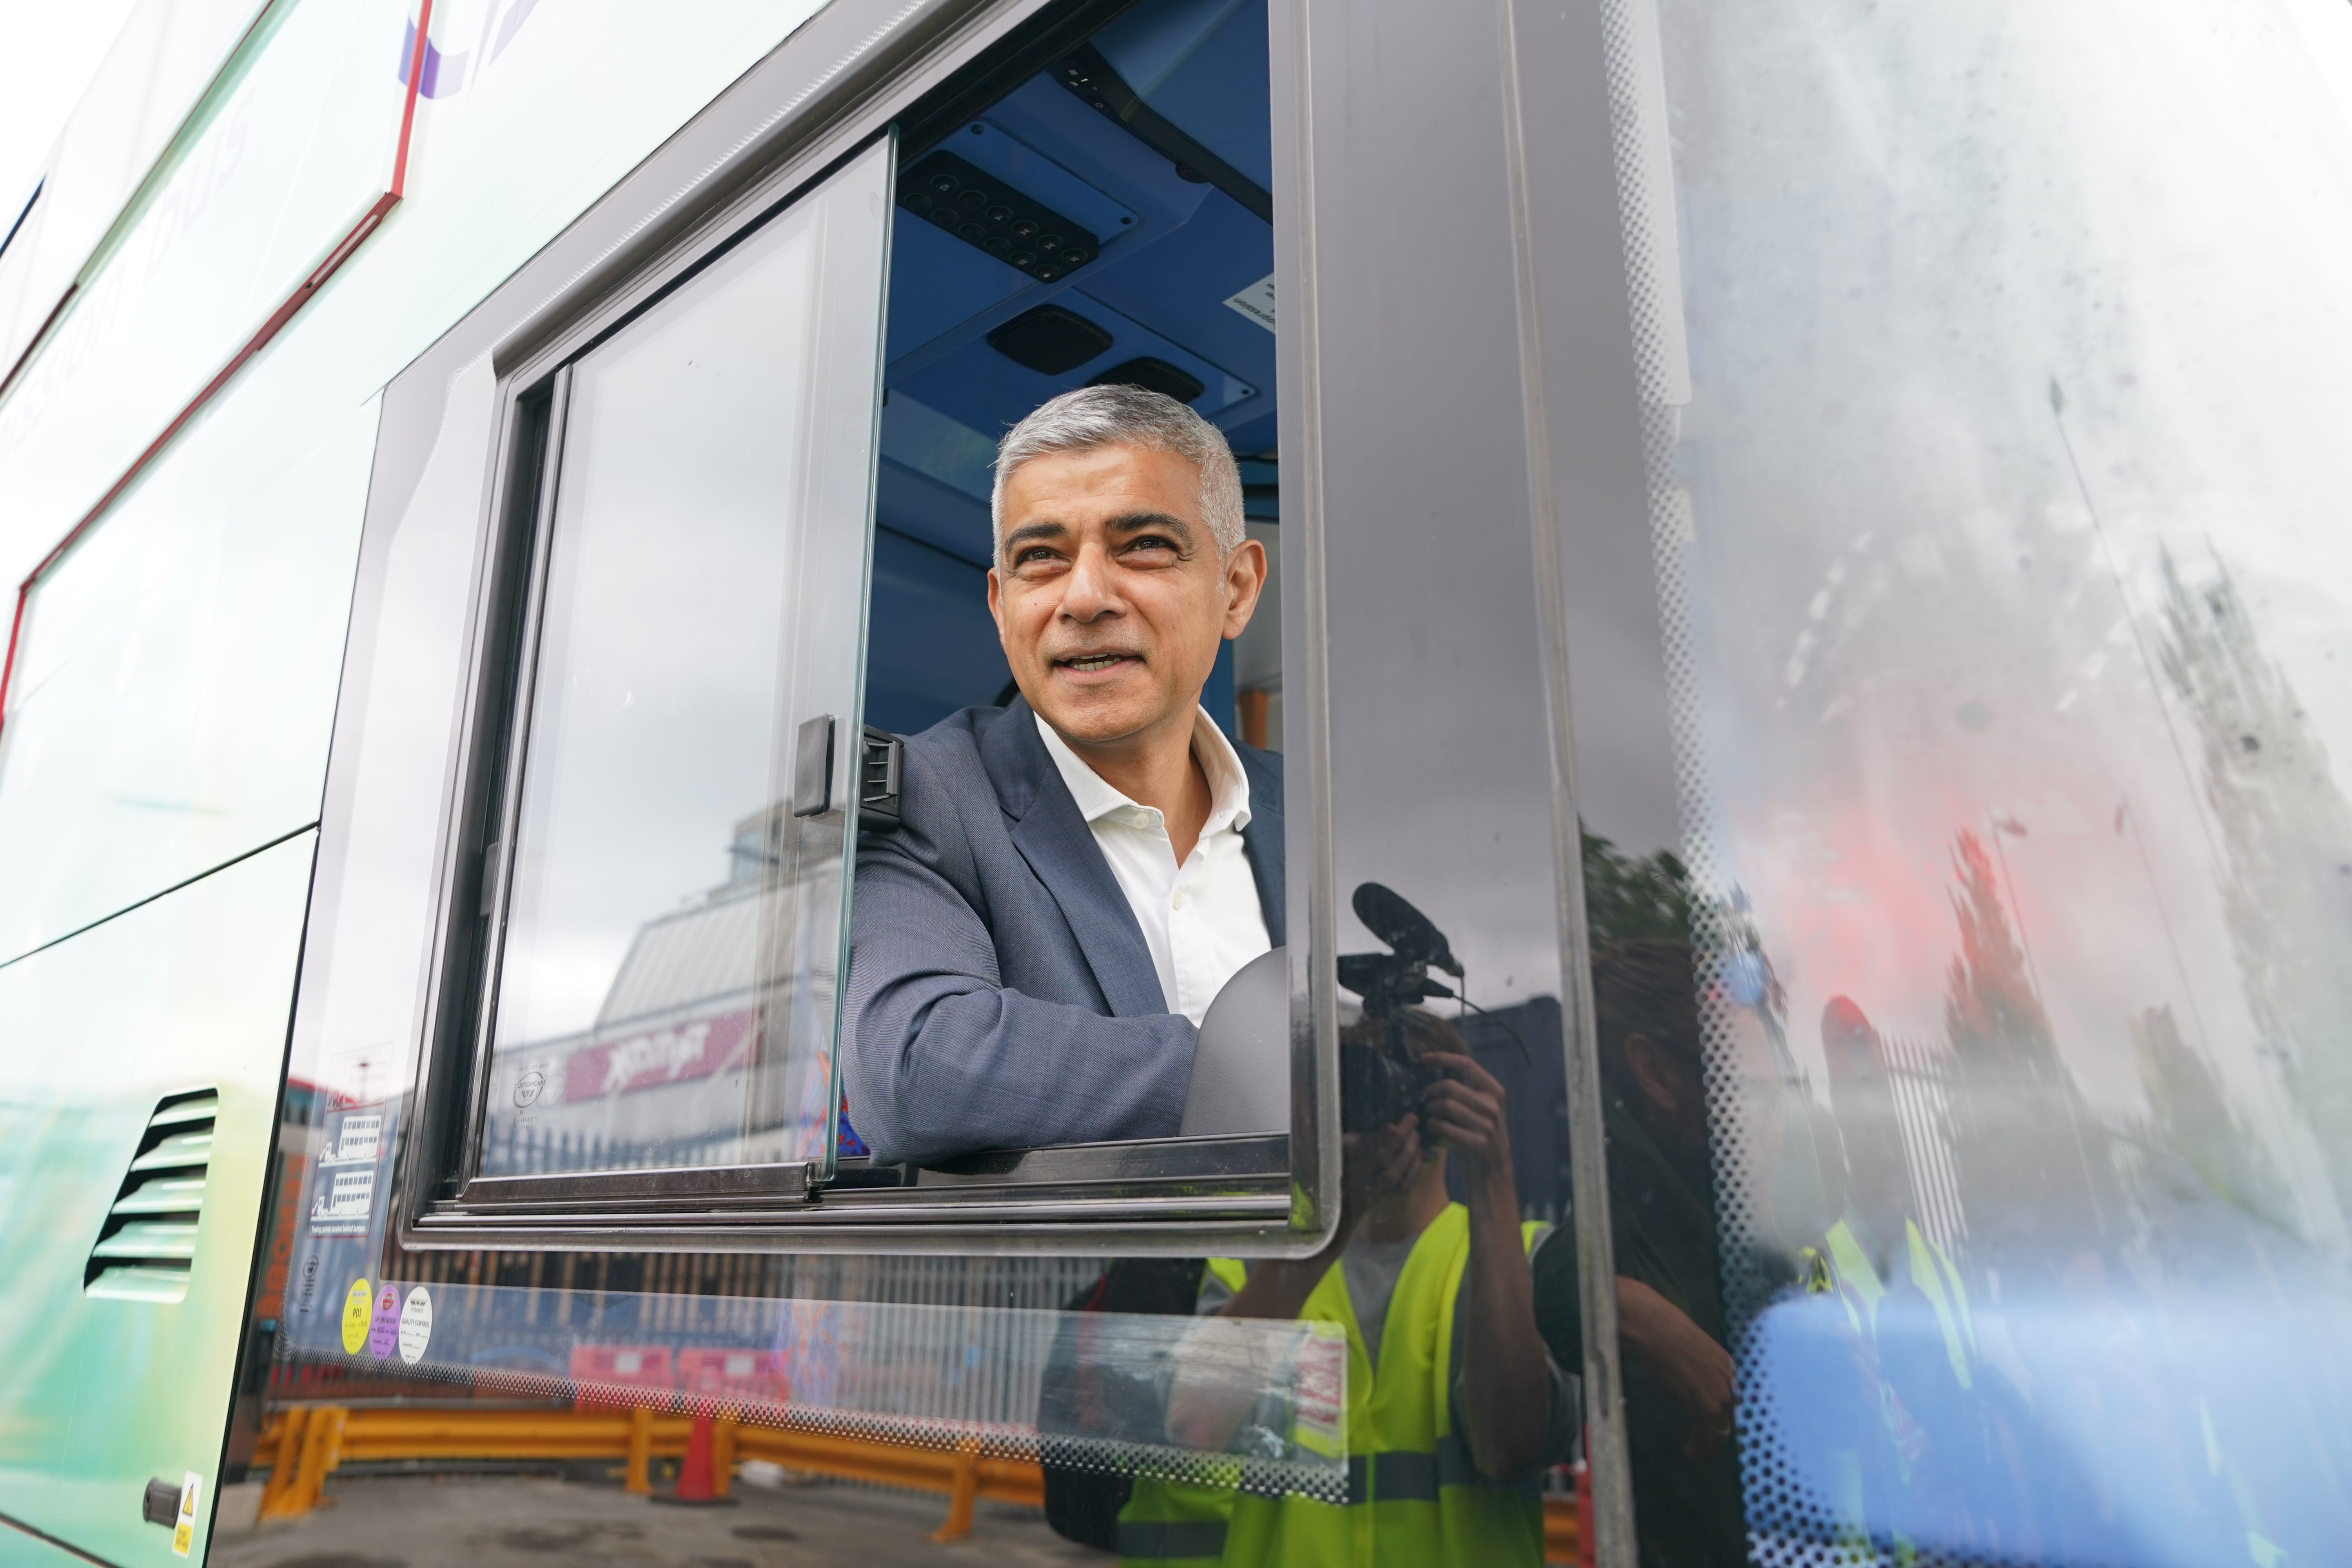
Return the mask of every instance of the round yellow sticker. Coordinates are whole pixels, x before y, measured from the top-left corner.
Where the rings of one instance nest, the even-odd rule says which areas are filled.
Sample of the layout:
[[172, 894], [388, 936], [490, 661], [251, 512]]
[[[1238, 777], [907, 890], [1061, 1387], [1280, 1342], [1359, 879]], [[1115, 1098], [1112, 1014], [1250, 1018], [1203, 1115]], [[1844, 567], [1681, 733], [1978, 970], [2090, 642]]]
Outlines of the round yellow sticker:
[[373, 1299], [368, 1281], [362, 1278], [353, 1280], [347, 1294], [341, 1324], [341, 1342], [348, 1354], [358, 1355], [367, 1340], [371, 1321]]

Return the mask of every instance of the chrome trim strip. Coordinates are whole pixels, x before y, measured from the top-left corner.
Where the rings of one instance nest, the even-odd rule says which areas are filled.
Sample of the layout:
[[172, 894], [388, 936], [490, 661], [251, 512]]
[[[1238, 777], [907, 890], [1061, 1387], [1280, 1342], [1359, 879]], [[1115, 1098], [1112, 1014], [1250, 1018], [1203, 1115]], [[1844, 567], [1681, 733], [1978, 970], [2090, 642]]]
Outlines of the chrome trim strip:
[[1289, 1172], [1288, 1135], [1276, 1133], [1241, 1137], [1199, 1137], [1070, 1145], [984, 1153], [916, 1171], [914, 1186], [1015, 1186], [1078, 1182], [1202, 1181], [1237, 1177], [1286, 1177]]
[[806, 1204], [813, 1189], [806, 1162], [763, 1164], [478, 1177], [467, 1184], [457, 1203], [468, 1212], [556, 1209], [591, 1201], [614, 1209], [637, 1210], [708, 1205], [713, 1202]]

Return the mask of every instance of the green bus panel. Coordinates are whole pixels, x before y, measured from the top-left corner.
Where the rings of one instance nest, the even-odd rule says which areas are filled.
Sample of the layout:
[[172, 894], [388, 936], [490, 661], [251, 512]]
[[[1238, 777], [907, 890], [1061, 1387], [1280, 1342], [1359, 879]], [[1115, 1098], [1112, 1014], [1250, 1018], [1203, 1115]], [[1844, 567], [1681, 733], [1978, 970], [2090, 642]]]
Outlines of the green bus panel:
[[[150, 1479], [178, 1485], [192, 1472], [204, 1483], [196, 1557], [210, 1517], [271, 1131], [315, 836], [307, 831], [0, 971], [0, 1247], [12, 1284], [0, 1297], [0, 1514], [110, 1562], [173, 1563], [171, 1531], [142, 1521], [141, 1498]], [[217, 1094], [215, 1133], [203, 1166], [202, 1208], [184, 1282], [153, 1267], [100, 1279], [111, 1299], [85, 1287], [94, 1252], [161, 1101], [204, 1091]], [[56, 1553], [16, 1531], [0, 1537], [6, 1561], [47, 1561]]]

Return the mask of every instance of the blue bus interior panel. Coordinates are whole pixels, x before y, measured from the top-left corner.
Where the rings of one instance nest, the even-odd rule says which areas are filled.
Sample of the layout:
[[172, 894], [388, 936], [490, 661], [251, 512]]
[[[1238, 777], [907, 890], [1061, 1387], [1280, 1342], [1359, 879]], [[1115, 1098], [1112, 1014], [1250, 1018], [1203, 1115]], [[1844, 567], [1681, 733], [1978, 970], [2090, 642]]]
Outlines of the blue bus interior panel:
[[[1005, 430], [1048, 397], [1096, 381], [1131, 381], [1186, 397], [1249, 463], [1251, 518], [1273, 521], [1276, 337], [1261, 321], [1227, 301], [1254, 290], [1273, 273], [1272, 227], [1234, 195], [1171, 156], [1047, 68], [931, 145], [905, 148], [893, 236], [865, 721], [902, 733], [923, 728], [963, 706], [995, 701], [1010, 679], [985, 605], [992, 450]], [[1263, 189], [1272, 179], [1265, 0], [1182, 0], [1137, 7], [1089, 45], [1150, 111], [1246, 181]], [[1208, 693], [1210, 711], [1230, 726], [1233, 702], [1230, 648]], [[1052, 258], [1036, 249], [1054, 218], [1073, 231]]]

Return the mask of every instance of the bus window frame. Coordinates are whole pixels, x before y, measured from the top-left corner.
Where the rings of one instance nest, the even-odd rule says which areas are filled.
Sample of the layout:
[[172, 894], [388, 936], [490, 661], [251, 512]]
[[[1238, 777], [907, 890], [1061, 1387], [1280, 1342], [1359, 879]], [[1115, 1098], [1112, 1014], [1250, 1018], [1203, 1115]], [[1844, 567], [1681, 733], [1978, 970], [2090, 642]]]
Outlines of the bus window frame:
[[[700, 268], [898, 128], [899, 164], [1124, 8], [1123, 0], [835, 0], [566, 231], [601, 247], [594, 265], [563, 278], [560, 240], [519, 271], [390, 384], [378, 449], [430, 447], [401, 416], [438, 422], [450, 369], [487, 348], [497, 377], [491, 467], [477, 526], [459, 723], [448, 749], [424, 1015], [413, 1034], [407, 1139], [392, 1184], [389, 1245], [404, 1249], [793, 1251], [1307, 1256], [1326, 1245], [1338, 1222], [1338, 1052], [1332, 910], [1318, 790], [1330, 776], [1323, 725], [1301, 725], [1289, 789], [1292, 906], [1292, 1130], [1251, 1137], [1178, 1138], [1003, 1152], [884, 1174], [853, 1159], [835, 1184], [819, 1187], [803, 1163], [487, 1177], [478, 1168], [489, 1074], [484, 1070], [497, 941], [479, 942], [486, 868], [502, 910], [504, 871], [484, 855], [509, 837], [511, 727], [527, 714], [530, 660], [513, 635], [527, 628], [546, 520], [536, 515], [561, 445], [561, 403], [569, 364], [625, 326]], [[1308, 718], [1320, 710], [1315, 608], [1285, 615], [1286, 699]], [[748, 120], [757, 128], [681, 192], [663, 159], [702, 123], [718, 132]], [[1278, 40], [1272, 89], [1278, 204], [1298, 186], [1285, 163], [1299, 155]], [[1286, 547], [1307, 575], [1319, 557], [1317, 519], [1304, 507], [1285, 521]], [[1308, 293], [1295, 247], [1276, 226], [1277, 286], [1295, 300]], [[838, 102], [813, 102], [814, 88], [774, 102], [816, 64], [844, 82]], [[348, 666], [341, 711], [365, 667]]]

